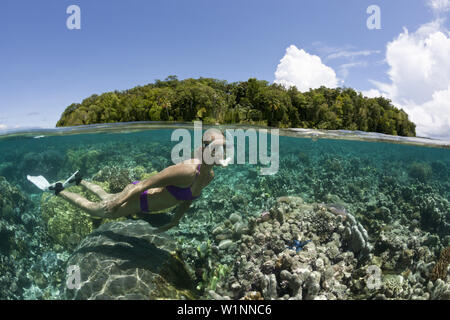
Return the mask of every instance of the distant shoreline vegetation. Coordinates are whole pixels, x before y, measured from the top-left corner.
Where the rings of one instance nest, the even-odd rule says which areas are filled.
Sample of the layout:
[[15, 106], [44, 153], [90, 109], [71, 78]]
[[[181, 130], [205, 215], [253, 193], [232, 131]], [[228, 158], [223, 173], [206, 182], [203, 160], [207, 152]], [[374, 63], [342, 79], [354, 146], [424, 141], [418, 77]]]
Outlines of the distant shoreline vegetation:
[[285, 128], [305, 128], [335, 130], [356, 130], [404, 136], [416, 136], [415, 124], [410, 121], [406, 113], [392, 105], [391, 101], [382, 97], [368, 98], [350, 88], [339, 88], [333, 89], [322, 87], [305, 92], [301, 92], [295, 87], [286, 88], [278, 84], [271, 84], [267, 81], [251, 78], [247, 81], [229, 83], [224, 80], [208, 78], [178, 80], [177, 76], [169, 76], [164, 81], [158, 80], [153, 83], [122, 91], [107, 92], [100, 95], [95, 94], [83, 100], [81, 104], [75, 103], [66, 108], [56, 126], [58, 127], [121, 122], [144, 121], [178, 121], [187, 122], [198, 120], [208, 123], [237, 124], [249, 124]]

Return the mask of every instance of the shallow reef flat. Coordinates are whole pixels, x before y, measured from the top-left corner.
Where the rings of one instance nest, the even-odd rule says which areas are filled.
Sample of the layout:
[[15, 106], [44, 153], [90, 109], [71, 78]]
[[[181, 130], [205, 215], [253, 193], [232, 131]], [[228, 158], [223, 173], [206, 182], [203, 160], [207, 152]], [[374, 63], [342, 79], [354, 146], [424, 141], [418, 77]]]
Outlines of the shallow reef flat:
[[[166, 232], [173, 246], [169, 251], [181, 261], [191, 281], [189, 290], [178, 289], [163, 297], [173, 298], [184, 292], [188, 298], [221, 299], [449, 299], [448, 248], [450, 244], [450, 149], [379, 142], [369, 142], [306, 136], [302, 137], [280, 136], [280, 164], [278, 173], [272, 176], [259, 175], [261, 165], [235, 165], [215, 169], [215, 179], [195, 202], [177, 227]], [[172, 164], [169, 156], [175, 143], [170, 142], [171, 128], [141, 131], [136, 128], [110, 130], [107, 126], [79, 133], [49, 135], [47, 131], [38, 140], [28, 135], [16, 135], [0, 139], [0, 299], [17, 299], [106, 298], [93, 292], [85, 295], [68, 294], [66, 285], [67, 267], [74, 261], [83, 243], [89, 242], [96, 231], [112, 222], [120, 226], [124, 221], [94, 221], [58, 197], [42, 193], [26, 180], [26, 175], [43, 175], [50, 181], [64, 180], [76, 169], [82, 170], [85, 179], [98, 183], [109, 192], [118, 192], [132, 181], [144, 179]], [[171, 210], [155, 216], [128, 217], [129, 223], [145, 220], [149, 230], [171, 218]], [[131, 291], [113, 291], [121, 286], [119, 280], [113, 282], [108, 298], [116, 299], [138, 297], [131, 293], [133, 280], [123, 282]], [[142, 298], [158, 297], [156, 293], [138, 296]], [[71, 191], [85, 193], [78, 187], [71, 187]], [[99, 199], [86, 194], [92, 202]]]
[[[450, 299], [450, 288], [448, 276], [441, 274], [438, 278], [433, 272], [432, 266], [435, 262], [435, 251], [438, 247], [431, 248], [427, 245], [429, 234], [416, 230], [412, 232], [399, 224], [394, 231], [382, 231], [378, 238], [370, 237], [362, 225], [349, 213], [345, 215], [337, 214], [324, 204], [307, 204], [299, 197], [281, 197], [268, 214], [249, 220], [247, 231], [229, 245], [224, 246], [226, 240], [222, 240], [214, 250], [220, 254], [231, 255], [237, 259], [228, 277], [223, 277], [217, 282], [215, 290], [210, 289], [207, 293], [210, 298], [219, 299], [290, 299], [325, 300], [350, 299]], [[289, 245], [297, 240], [306, 243], [299, 251]], [[227, 229], [225, 222], [216, 233], [216, 239]]]

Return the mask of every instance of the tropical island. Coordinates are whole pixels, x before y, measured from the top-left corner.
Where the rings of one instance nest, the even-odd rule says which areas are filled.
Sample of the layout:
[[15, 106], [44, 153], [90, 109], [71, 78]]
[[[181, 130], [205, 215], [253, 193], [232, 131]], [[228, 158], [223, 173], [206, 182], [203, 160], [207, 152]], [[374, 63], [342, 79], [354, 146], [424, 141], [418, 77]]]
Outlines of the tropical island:
[[337, 88], [333, 89], [322, 87], [301, 93], [295, 86], [288, 88], [276, 83], [271, 84], [267, 81], [251, 78], [247, 81], [228, 83], [227, 81], [210, 78], [189, 79], [181, 80], [172, 75], [163, 80], [157, 80], [153, 83], [122, 91], [107, 92], [100, 95], [95, 94], [85, 99], [81, 103], [73, 103], [66, 108], [56, 126], [61, 127], [105, 123], [140, 121], [177, 121], [188, 122], [200, 119], [203, 123], [246, 124], [285, 128], [289, 127], [334, 130], [357, 130], [403, 136], [416, 136], [415, 124], [409, 121], [407, 113], [395, 107], [390, 100], [383, 97], [369, 98], [351, 88]]

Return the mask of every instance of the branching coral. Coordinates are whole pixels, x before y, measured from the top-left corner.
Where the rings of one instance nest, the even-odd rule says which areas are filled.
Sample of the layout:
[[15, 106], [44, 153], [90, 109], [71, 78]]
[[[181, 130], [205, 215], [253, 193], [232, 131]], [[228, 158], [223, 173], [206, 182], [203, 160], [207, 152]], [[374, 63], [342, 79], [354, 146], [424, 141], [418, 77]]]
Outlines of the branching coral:
[[449, 246], [442, 250], [442, 251], [439, 259], [434, 267], [431, 272], [430, 277], [431, 281], [436, 281], [437, 279], [441, 279], [445, 281], [445, 280], [447, 276], [447, 272], [448, 266], [450, 262], [450, 246]]
[[225, 265], [219, 264], [213, 269], [205, 269], [203, 272], [202, 276], [202, 280], [197, 286], [197, 290], [216, 290], [217, 284], [225, 280], [230, 271], [230, 267]]

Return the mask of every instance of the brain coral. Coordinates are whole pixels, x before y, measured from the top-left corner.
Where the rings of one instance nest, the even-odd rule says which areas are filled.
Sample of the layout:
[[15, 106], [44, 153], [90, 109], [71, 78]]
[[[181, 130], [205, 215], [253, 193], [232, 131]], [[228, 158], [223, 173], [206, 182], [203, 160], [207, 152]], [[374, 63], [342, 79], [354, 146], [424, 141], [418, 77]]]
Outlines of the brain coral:
[[90, 217], [80, 209], [77, 208], [60, 197], [56, 197], [52, 194], [44, 193], [41, 199], [41, 208], [43, 217], [47, 225], [49, 234], [54, 241], [66, 249], [74, 249], [78, 243], [93, 230], [93, 223]]
[[[49, 234], [55, 242], [64, 248], [70, 250], [75, 248], [83, 238], [93, 231], [94, 227], [94, 220], [86, 213], [82, 210], [72, 205], [61, 197], [57, 197], [49, 193], [44, 193], [41, 198], [41, 209], [44, 220], [47, 224]], [[88, 200], [96, 202], [100, 200], [97, 197], [80, 186], [73, 186], [68, 190], [86, 197]], [[107, 191], [109, 191], [109, 187], [107, 183], [95, 182]]]

